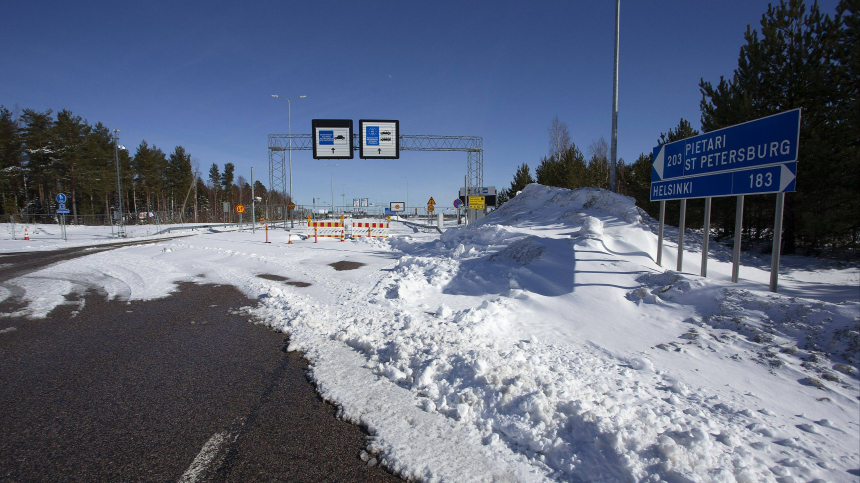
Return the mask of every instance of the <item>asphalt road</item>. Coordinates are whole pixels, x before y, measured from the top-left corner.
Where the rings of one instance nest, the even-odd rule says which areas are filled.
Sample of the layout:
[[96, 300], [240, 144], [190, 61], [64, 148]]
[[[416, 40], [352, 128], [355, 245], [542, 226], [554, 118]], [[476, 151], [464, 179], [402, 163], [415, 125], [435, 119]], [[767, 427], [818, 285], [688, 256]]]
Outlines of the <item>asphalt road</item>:
[[[337, 419], [335, 408], [321, 400], [307, 376], [307, 363], [298, 352], [287, 352], [286, 336], [251, 322], [241, 309], [255, 304], [231, 286], [185, 284], [168, 298], [144, 302], [105, 301], [94, 289], [84, 295], [85, 304], [61, 305], [45, 319], [0, 318], [0, 481], [400, 481], [377, 466], [370, 467], [358, 457], [367, 444], [367, 435], [359, 428]], [[41, 252], [20, 258], [29, 268], [6, 266], [0, 273], [0, 283], [15, 283], [8, 273], [19, 275], [67, 256], [82, 256], [75, 250], [64, 255]], [[6, 301], [0, 304], [0, 314], [8, 314], [20, 302]], [[10, 263], [7, 255], [0, 263]]]

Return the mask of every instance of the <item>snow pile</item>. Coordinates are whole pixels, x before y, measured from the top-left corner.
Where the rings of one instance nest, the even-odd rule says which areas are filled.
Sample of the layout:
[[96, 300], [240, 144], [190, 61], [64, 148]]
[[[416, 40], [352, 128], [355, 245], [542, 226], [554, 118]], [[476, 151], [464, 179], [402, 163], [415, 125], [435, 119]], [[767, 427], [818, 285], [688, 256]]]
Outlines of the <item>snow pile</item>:
[[594, 217], [588, 216], [583, 219], [581, 228], [579, 232], [579, 237], [593, 237], [600, 238], [603, 234], [603, 223], [598, 219]]
[[581, 212], [591, 210], [615, 217], [629, 224], [641, 223], [644, 213], [636, 206], [633, 198], [598, 188], [582, 188], [571, 190], [549, 187], [534, 183], [525, 187], [519, 194], [503, 205], [489, 216], [478, 220], [473, 226], [491, 223], [506, 225], [516, 225], [522, 223], [533, 225], [553, 225], [560, 221], [577, 224], [581, 222]]

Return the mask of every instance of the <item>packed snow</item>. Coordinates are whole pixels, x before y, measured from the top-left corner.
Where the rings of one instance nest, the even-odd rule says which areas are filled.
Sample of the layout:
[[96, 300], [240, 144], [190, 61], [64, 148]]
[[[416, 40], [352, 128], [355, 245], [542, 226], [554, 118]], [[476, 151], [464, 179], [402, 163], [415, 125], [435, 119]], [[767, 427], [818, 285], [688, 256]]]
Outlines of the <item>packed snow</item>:
[[[248, 316], [290, 335], [290, 349], [304, 351], [321, 395], [338, 406], [342, 418], [366, 426], [371, 434], [367, 449], [356, 457], [416, 481], [858, 481], [860, 475], [860, 270], [857, 265], [783, 256], [779, 294], [768, 293], [769, 261], [745, 253], [739, 284], [730, 283], [731, 250], [712, 242], [708, 278], [698, 277], [701, 233], [686, 232], [683, 273], [656, 266], [656, 222], [623, 196], [596, 189], [565, 190], [532, 184], [499, 209], [469, 226], [451, 226], [440, 236], [394, 222], [390, 238], [289, 240], [283, 231], [269, 232], [274, 243], [266, 245], [263, 232], [216, 232], [99, 253], [49, 267], [7, 283], [0, 297], [19, 296], [30, 303], [17, 314], [38, 318], [66, 300], [63, 295], [97, 286], [107, 297], [125, 300], [163, 297], [180, 281], [233, 284], [259, 302]], [[675, 267], [677, 231], [667, 227], [664, 266]], [[21, 250], [21, 241], [0, 239], [0, 252]], [[352, 270], [336, 270], [331, 264], [346, 261], [364, 264]], [[283, 282], [259, 277], [265, 274], [287, 278]]]

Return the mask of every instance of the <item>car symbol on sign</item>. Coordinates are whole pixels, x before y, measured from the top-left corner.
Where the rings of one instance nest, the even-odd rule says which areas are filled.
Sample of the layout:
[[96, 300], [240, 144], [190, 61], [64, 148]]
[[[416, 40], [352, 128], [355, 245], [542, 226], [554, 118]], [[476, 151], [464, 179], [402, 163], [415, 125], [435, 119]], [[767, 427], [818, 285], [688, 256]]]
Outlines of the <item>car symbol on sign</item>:
[[391, 140], [391, 138], [389, 137], [384, 137], [379, 140], [385, 142], [390, 142]]
[[389, 131], [382, 131], [381, 134], [384, 135], [389, 135], [392, 133]]
[[345, 140], [345, 137], [342, 135], [338, 135], [333, 139], [338, 140]]

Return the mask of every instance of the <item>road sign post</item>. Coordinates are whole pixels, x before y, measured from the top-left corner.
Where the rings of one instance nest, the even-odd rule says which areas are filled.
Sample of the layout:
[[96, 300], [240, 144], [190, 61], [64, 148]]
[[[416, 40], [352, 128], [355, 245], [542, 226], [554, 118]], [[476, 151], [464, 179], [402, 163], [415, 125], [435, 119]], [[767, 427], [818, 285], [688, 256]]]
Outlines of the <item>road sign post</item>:
[[244, 205], [238, 204], [237, 204], [235, 208], [236, 211], [239, 215], [239, 224], [241, 230], [243, 214], [245, 210], [245, 209]]
[[683, 261], [684, 234], [685, 228], [686, 206], [686, 199], [680, 201], [679, 231], [678, 240], [677, 269], [678, 273], [682, 271]]
[[782, 204], [784, 193], [795, 191], [800, 129], [800, 108], [655, 147], [653, 151], [652, 178], [650, 200], [661, 201], [661, 210], [658, 243], [657, 264], [661, 266], [665, 200], [682, 200], [679, 233], [678, 271], [682, 270], [686, 199], [706, 198], [705, 221], [701, 274], [706, 277], [711, 197], [737, 196], [735, 235], [733, 255], [732, 282], [738, 282], [743, 208], [743, 196], [751, 194], [777, 193], [777, 216], [774, 227], [774, 249], [771, 272], [771, 291], [777, 291], [778, 269], [782, 222]]
[[707, 276], [707, 267], [709, 248], [710, 218], [712, 197], [706, 197], [705, 201], [703, 231], [703, 236], [701, 268], [700, 274], [703, 278]]

